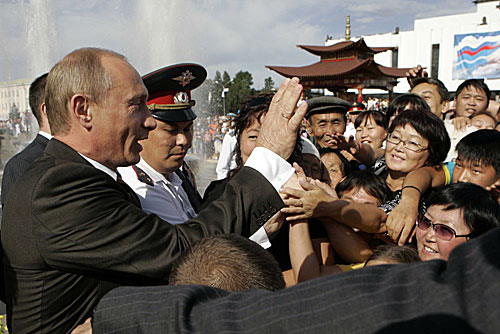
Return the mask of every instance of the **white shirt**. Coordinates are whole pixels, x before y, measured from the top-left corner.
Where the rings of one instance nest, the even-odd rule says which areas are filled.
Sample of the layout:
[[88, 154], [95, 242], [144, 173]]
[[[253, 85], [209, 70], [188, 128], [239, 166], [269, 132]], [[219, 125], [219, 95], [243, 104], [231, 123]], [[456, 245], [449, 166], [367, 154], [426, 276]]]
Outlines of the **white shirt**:
[[237, 143], [237, 141], [234, 130], [226, 134], [224, 137], [221, 150], [216, 168], [217, 179], [220, 180], [226, 178], [229, 171], [237, 167], [235, 160], [236, 156], [234, 151]]
[[344, 137], [347, 139], [349, 139], [351, 135], [354, 137], [355, 137], [356, 133], [356, 129], [353, 123], [354, 122], [350, 122], [346, 127], [346, 129], [344, 133]]
[[464, 137], [469, 134], [478, 130], [475, 126], [467, 126], [465, 130], [460, 131], [456, 130], [451, 120], [444, 120], [444, 124], [450, 138], [451, 145], [447, 156], [444, 162], [454, 161], [453, 160], [457, 155], [455, 148], [459, 141]]
[[[245, 166], [255, 169], [269, 181], [278, 192], [295, 171], [289, 163], [273, 152], [263, 147], [256, 147], [247, 160]], [[153, 201], [157, 205], [152, 205], [150, 212], [144, 208], [146, 196], [140, 196], [140, 191], [149, 197], [147, 187], [154, 188], [138, 180], [136, 173], [130, 165], [129, 167], [119, 167], [118, 169], [123, 179], [136, 193], [141, 201], [142, 209], [146, 212], [153, 213], [170, 222], [177, 221], [177, 223], [182, 223], [190, 218], [182, 219], [178, 217], [172, 220], [172, 216], [168, 216], [170, 218], [164, 218], [159, 214], [160, 210], [166, 217], [169, 213], [178, 212], [169, 210], [169, 206], [164, 202], [165, 198], [172, 203], [175, 199], [184, 198], [183, 203], [188, 203], [191, 208], [187, 195], [178, 183], [177, 189], [179, 196], [167, 196], [170, 192], [165, 191], [163, 186], [156, 189], [153, 193], [156, 194], [156, 190], [161, 193], [161, 206], [156, 200], [156, 195]], [[271, 244], [263, 226], [258, 231], [253, 234], [249, 239], [259, 244], [264, 248], [269, 248]], [[99, 163], [81, 154], [79, 154], [96, 168], [108, 174], [116, 181], [118, 173]], [[156, 185], [155, 179], [150, 175], [161, 175], [164, 181], [173, 184], [172, 180], [168, 180], [161, 174], [157, 172], [144, 161], [142, 160], [137, 164], [143, 171], [149, 175]], [[135, 188], [143, 189], [138, 192]], [[179, 179], [175, 173], [171, 174]], [[138, 187], [132, 185], [140, 183]], [[196, 215], [193, 210], [193, 217]], [[126, 181], [130, 179], [131, 183]]]
[[48, 139], [48, 140], [52, 139], [52, 135], [43, 131], [39, 131], [38, 134]]
[[117, 168], [123, 179], [134, 191], [139, 197], [143, 211], [155, 214], [164, 220], [172, 224], [180, 224], [196, 216], [196, 213], [190, 204], [189, 199], [182, 186], [182, 181], [178, 175], [174, 173], [170, 173], [167, 177], [153, 169], [149, 164], [141, 158], [140, 162], [136, 166], [146, 173], [152, 181], [153, 185], [140, 181], [136, 172], [132, 166]]

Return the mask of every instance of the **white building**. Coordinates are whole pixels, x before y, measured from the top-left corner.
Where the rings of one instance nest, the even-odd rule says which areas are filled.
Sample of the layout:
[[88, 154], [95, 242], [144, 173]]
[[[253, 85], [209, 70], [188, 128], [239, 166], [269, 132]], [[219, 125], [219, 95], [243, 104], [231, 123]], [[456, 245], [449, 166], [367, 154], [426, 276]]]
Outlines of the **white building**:
[[19, 113], [30, 111], [29, 102], [29, 89], [32, 79], [22, 79], [14, 81], [0, 83], [0, 121], [5, 121], [9, 119], [9, 113], [14, 105], [17, 107]]
[[[388, 46], [397, 47], [396, 51], [388, 51], [375, 55], [375, 61], [382, 65], [403, 68], [410, 68], [419, 64], [426, 68], [430, 76], [439, 78], [446, 86], [453, 93], [463, 80], [452, 80], [454, 53], [454, 38], [456, 34], [480, 33], [500, 31], [500, 1], [478, 0], [476, 12], [464, 14], [434, 17], [414, 20], [414, 31], [405, 31], [363, 36], [351, 40], [356, 40], [363, 37], [368, 47], [379, 47]], [[500, 91], [500, 79], [484, 79], [491, 91]], [[399, 84], [395, 87], [394, 92], [399, 93], [408, 92], [409, 86], [405, 79], [399, 79]], [[324, 45], [331, 45], [344, 40], [328, 40]], [[363, 93], [386, 93], [383, 91], [363, 90]]]

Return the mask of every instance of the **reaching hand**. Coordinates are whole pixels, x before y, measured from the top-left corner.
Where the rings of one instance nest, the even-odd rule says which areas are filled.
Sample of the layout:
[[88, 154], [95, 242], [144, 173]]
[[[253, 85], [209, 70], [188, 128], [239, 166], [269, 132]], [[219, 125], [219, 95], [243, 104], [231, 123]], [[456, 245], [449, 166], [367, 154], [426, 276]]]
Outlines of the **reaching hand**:
[[428, 77], [428, 74], [426, 70], [420, 65], [416, 65], [418, 66], [414, 67], [407, 72], [406, 73], [406, 77], [409, 84], [412, 89], [414, 87], [413, 83], [415, 79], [424, 77]]
[[452, 119], [452, 123], [457, 131], [466, 131], [467, 126], [470, 126], [472, 123], [470, 119], [466, 117], [456, 117]]
[[417, 219], [418, 213], [418, 202], [416, 203], [412, 201], [406, 201], [406, 202], [402, 200], [390, 213], [388, 217], [386, 222], [387, 232], [391, 238], [400, 245], [404, 245], [407, 241], [411, 242], [413, 236], [415, 231], [415, 224]]
[[335, 134], [333, 137], [337, 144], [336, 144], [339, 149], [347, 151], [352, 154], [354, 155], [358, 152], [359, 148], [359, 147], [355, 140], [353, 136], [351, 135], [348, 140], [346, 139], [344, 135]]
[[327, 205], [337, 199], [329, 195], [320, 187], [315, 184], [310, 184], [309, 190], [299, 190], [286, 187], [280, 191], [289, 197], [283, 201], [287, 206], [280, 211], [288, 215], [286, 219], [288, 221], [293, 221], [312, 218], [321, 217], [323, 214], [324, 210], [322, 210], [323, 206]]
[[287, 159], [291, 154], [294, 148], [298, 130], [307, 110], [307, 103], [302, 103], [297, 109], [297, 103], [301, 95], [303, 88], [299, 83], [299, 78], [294, 78], [285, 80], [278, 91], [274, 96], [268, 111], [262, 120], [262, 126], [255, 146], [264, 147], [274, 152], [284, 159]]
[[269, 219], [263, 226], [266, 232], [269, 237], [279, 231], [285, 219], [285, 215], [281, 212], [279, 211]]

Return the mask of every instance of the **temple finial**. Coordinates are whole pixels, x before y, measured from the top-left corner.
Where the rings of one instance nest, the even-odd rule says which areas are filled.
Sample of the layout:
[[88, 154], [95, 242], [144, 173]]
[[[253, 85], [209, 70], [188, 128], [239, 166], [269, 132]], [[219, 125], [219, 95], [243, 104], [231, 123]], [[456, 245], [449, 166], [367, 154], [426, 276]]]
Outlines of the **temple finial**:
[[347, 15], [346, 26], [345, 36], [345, 40], [350, 40], [351, 35], [350, 24], [350, 15]]

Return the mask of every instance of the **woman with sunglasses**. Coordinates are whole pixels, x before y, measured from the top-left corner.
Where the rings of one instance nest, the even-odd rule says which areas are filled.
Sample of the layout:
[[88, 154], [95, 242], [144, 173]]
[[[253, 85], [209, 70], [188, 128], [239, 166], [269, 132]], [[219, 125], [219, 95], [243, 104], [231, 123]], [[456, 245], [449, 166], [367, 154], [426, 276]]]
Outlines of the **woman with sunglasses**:
[[447, 260], [451, 252], [454, 248], [470, 239], [478, 237], [493, 228], [499, 226], [500, 207], [494, 198], [482, 187], [469, 183], [455, 183], [437, 190], [429, 197], [427, 203], [429, 207], [426, 213], [420, 216], [417, 223], [416, 235], [418, 254], [423, 261], [436, 259]]

